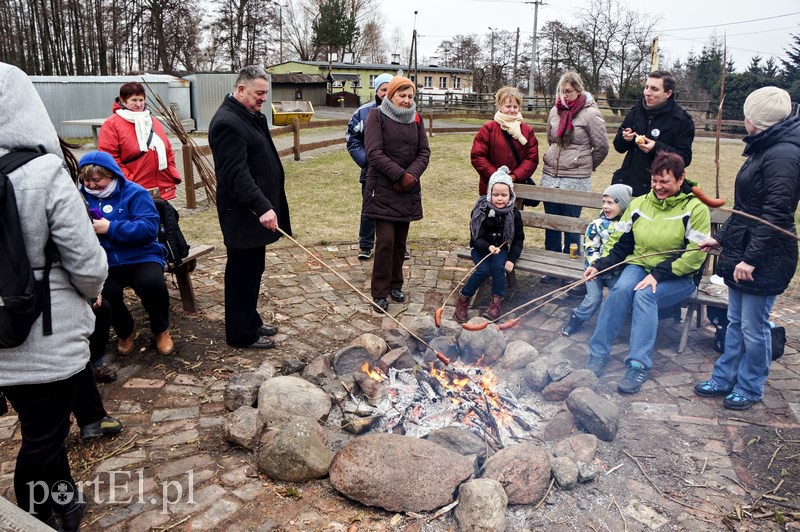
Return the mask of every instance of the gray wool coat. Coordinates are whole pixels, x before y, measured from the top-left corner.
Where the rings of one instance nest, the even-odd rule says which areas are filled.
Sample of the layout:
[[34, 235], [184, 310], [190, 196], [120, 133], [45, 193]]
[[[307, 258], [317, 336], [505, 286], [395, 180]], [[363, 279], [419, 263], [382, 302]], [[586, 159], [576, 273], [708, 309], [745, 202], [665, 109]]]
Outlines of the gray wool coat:
[[62, 164], [62, 156], [56, 132], [42, 102], [26, 74], [17, 68], [0, 62], [0, 156], [17, 149], [42, 146], [48, 154], [34, 160], [9, 175], [14, 189], [28, 256], [32, 266], [40, 269], [44, 264], [44, 245], [51, 235], [60, 253], [60, 262], [55, 264], [50, 274], [52, 335], [43, 337], [41, 316], [33, 326], [25, 343], [14, 349], [0, 349], [0, 387], [53, 382], [71, 377], [85, 367], [89, 357], [88, 337], [94, 330], [94, 316], [87, 300], [100, 294], [107, 274], [106, 256], [95, 235], [79, 192]]

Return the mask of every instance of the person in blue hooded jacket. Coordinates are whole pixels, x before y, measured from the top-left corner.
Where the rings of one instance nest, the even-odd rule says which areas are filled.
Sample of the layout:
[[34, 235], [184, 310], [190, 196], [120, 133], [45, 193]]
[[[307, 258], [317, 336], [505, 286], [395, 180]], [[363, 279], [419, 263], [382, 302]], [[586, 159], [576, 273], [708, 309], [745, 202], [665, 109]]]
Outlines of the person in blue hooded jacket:
[[136, 333], [134, 320], [124, 302], [123, 291], [125, 287], [131, 287], [141, 299], [143, 306], [148, 314], [157, 352], [163, 356], [173, 353], [174, 346], [169, 331], [169, 295], [164, 278], [165, 258], [165, 249], [158, 241], [159, 216], [149, 192], [139, 185], [126, 179], [111, 155], [101, 151], [92, 151], [83, 156], [79, 161], [81, 184], [80, 188], [90, 213], [94, 230], [107, 256], [109, 268], [108, 276], [102, 291], [102, 297], [110, 303], [112, 310], [111, 323], [119, 339], [116, 350], [125, 356], [133, 351]]

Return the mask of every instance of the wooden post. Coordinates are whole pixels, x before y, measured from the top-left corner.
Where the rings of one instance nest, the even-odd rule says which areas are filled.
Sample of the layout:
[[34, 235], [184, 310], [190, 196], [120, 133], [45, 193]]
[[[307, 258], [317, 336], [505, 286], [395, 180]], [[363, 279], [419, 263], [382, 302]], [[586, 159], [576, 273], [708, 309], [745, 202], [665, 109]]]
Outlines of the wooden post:
[[193, 171], [192, 154], [192, 147], [188, 145], [182, 145], [182, 153], [184, 172], [184, 185], [186, 197], [186, 202], [187, 208], [194, 209], [196, 208], [196, 190]]
[[300, 158], [300, 124], [298, 118], [292, 118], [293, 138], [293, 146], [294, 160], [299, 162]]
[[428, 116], [429, 118], [429, 123], [428, 132], [430, 137], [434, 137], [433, 120], [433, 112], [429, 112]]

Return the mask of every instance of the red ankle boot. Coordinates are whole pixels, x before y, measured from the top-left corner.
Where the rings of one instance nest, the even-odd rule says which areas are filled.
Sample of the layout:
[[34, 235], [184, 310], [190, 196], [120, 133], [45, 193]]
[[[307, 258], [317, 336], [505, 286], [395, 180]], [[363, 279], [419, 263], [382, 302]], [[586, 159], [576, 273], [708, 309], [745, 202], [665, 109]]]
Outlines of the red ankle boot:
[[457, 322], [462, 323], [467, 322], [469, 319], [468, 311], [470, 300], [470, 298], [462, 295], [459, 290], [458, 296], [455, 307], [455, 311], [453, 317]]
[[492, 295], [490, 304], [483, 316], [489, 320], [495, 320], [502, 315], [502, 302], [504, 298], [502, 296]]

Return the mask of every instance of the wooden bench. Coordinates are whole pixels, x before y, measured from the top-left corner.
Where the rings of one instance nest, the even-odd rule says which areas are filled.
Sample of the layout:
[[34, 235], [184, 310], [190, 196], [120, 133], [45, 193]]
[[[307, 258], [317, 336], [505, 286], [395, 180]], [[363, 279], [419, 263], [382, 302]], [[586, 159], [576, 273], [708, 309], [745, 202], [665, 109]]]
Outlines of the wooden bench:
[[174, 275], [177, 283], [184, 311], [190, 313], [194, 313], [198, 312], [196, 297], [192, 282], [191, 273], [195, 270], [197, 259], [214, 252], [215, 247], [210, 245], [192, 245], [187, 256], [179, 266], [167, 263], [165, 271]]
[[[581, 279], [585, 268], [585, 263], [582, 255], [575, 259], [571, 259], [568, 254], [529, 247], [522, 252], [513, 270], [542, 275], [546, 275], [570, 281]], [[552, 202], [588, 208], [593, 218], [598, 216], [602, 203], [602, 193], [572, 191], [517, 184], [514, 188], [519, 206], [522, 199]], [[723, 296], [712, 295], [706, 292], [710, 283], [710, 274], [715, 260], [707, 261], [705, 274], [696, 293], [683, 302], [687, 307], [687, 312], [678, 349], [679, 354], [685, 350], [693, 314], [697, 315], [697, 326], [701, 327], [702, 307], [707, 305], [727, 309], [727, 291]], [[584, 235], [588, 223], [586, 220], [544, 213], [541, 206], [534, 208], [527, 207], [521, 212], [523, 223], [527, 228], [547, 229]], [[729, 214], [711, 208], [712, 235], [726, 219]], [[463, 249], [458, 252], [458, 257], [472, 260], [469, 249]]]

